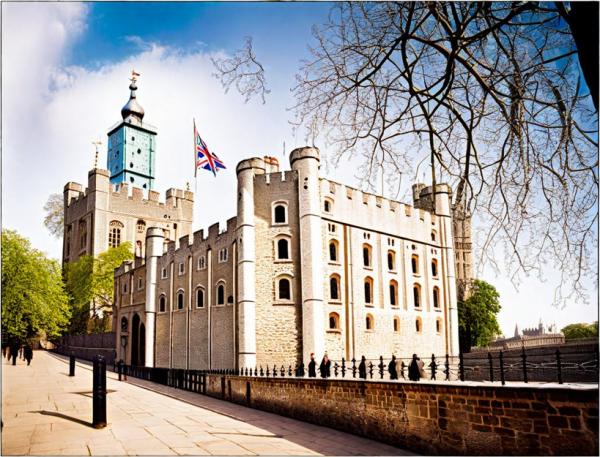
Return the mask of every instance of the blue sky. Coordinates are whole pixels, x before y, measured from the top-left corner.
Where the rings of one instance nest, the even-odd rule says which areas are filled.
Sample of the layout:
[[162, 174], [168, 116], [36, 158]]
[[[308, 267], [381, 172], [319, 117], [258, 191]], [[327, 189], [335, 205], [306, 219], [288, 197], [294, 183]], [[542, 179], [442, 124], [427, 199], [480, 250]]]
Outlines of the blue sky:
[[[141, 73], [137, 98], [146, 111], [145, 121], [158, 126], [157, 190], [163, 192], [169, 187], [183, 188], [188, 181], [196, 191], [194, 231], [235, 215], [235, 163], [252, 155], [281, 155], [285, 140], [287, 151], [306, 144], [306, 139], [290, 127], [292, 99], [290, 91], [301, 59], [309, 56], [307, 48], [312, 41], [311, 26], [326, 22], [331, 3], [169, 3], [109, 2], [87, 3], [63, 2], [59, 3], [2, 3], [2, 121], [2, 227], [15, 229], [53, 257], [60, 258], [61, 241], [51, 238], [43, 225], [43, 206], [49, 194], [61, 191], [67, 180], [85, 184], [94, 158], [92, 140], [102, 139], [100, 162], [105, 167], [106, 129], [120, 119], [120, 109], [128, 99], [128, 80], [132, 67]], [[560, 311], [550, 305], [559, 276], [550, 271], [545, 284], [537, 278], [525, 278], [518, 293], [504, 274], [498, 277], [486, 269], [481, 277], [496, 285], [501, 294], [500, 324], [505, 333], [511, 334], [516, 321], [522, 327], [536, 326], [539, 319], [562, 326], [571, 322], [597, 320], [597, 296], [592, 288], [591, 304], [576, 302]], [[256, 100], [246, 103], [233, 89], [226, 95], [213, 75], [210, 57], [218, 53], [232, 53], [242, 45], [245, 36], [252, 36], [257, 57], [264, 64], [270, 93], [264, 106]], [[216, 180], [206, 173], [194, 183], [190, 164], [191, 120], [194, 116], [204, 140], [229, 166]], [[323, 162], [323, 173], [337, 181], [359, 186], [355, 163], [348, 159], [335, 168]], [[404, 202], [408, 200], [412, 175], [403, 180]]]
[[104, 3], [91, 3], [87, 29], [68, 55], [71, 64], [86, 66], [122, 58], [139, 51], [139, 46], [126, 37], [137, 36], [148, 42], [157, 42], [186, 50], [202, 48], [207, 51], [225, 50], [230, 52], [237, 49], [245, 36], [252, 36], [257, 49], [263, 50], [261, 56], [267, 63], [273, 58], [280, 64], [297, 64], [300, 57], [305, 54], [312, 24], [323, 22], [331, 7], [331, 3], [248, 3], [242, 2], [220, 3], [167, 3], [108, 2]]

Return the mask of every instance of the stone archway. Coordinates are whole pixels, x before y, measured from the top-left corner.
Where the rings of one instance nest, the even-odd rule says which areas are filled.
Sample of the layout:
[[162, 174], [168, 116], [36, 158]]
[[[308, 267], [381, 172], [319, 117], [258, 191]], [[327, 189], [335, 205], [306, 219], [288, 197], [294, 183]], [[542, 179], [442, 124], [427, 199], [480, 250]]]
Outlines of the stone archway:
[[139, 362], [139, 365], [144, 366], [145, 366], [145, 338], [146, 340], [145, 333], [145, 325], [141, 322], [139, 329], [139, 354], [138, 358]]
[[138, 314], [136, 313], [132, 319], [131, 332], [131, 365], [134, 366], [140, 365], [139, 351], [140, 347], [140, 319]]

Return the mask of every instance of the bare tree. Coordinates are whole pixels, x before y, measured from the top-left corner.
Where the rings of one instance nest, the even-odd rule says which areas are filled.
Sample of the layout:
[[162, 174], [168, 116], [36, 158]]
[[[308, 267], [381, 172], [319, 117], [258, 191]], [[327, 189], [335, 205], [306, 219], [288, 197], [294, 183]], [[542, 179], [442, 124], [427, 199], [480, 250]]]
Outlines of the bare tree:
[[[583, 275], [597, 272], [597, 199], [598, 173], [597, 113], [578, 68], [576, 43], [565, 19], [565, 5], [523, 2], [383, 3], [339, 3], [332, 8], [328, 23], [313, 30], [317, 45], [311, 48], [312, 58], [301, 68], [294, 91], [297, 98], [296, 112], [298, 124], [312, 127], [311, 136], [320, 135], [334, 148], [334, 161], [354, 153], [362, 154], [366, 179], [373, 181], [382, 168], [392, 182], [404, 171], [411, 170], [416, 175], [420, 165], [426, 164], [433, 183], [443, 180], [455, 186], [454, 205], [468, 215], [472, 213], [485, 232], [478, 245], [483, 262], [508, 270], [514, 282], [519, 283], [520, 273], [544, 275], [545, 265], [553, 265], [563, 276], [554, 301], [564, 304], [572, 297], [584, 298]], [[505, 259], [505, 265], [499, 265], [497, 255]]]
[[44, 206], [44, 210], [46, 214], [44, 218], [44, 225], [54, 237], [59, 238], [63, 237], [64, 223], [63, 195], [56, 193], [54, 193], [49, 195], [47, 202]]
[[261, 63], [257, 60], [252, 47], [252, 37], [245, 37], [244, 47], [236, 52], [232, 57], [210, 57], [215, 68], [214, 76], [219, 79], [226, 93], [227, 93], [233, 84], [238, 92], [245, 97], [246, 103], [255, 96], [259, 96], [264, 104], [266, 95], [271, 92], [267, 87], [264, 69]]

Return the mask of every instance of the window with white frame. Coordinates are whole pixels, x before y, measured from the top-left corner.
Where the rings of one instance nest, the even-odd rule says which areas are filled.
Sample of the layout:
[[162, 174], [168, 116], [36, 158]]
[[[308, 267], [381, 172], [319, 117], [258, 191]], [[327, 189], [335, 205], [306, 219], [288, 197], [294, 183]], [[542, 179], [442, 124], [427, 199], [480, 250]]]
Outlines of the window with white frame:
[[185, 274], [185, 266], [184, 262], [180, 262], [178, 265], [178, 274], [181, 275]]
[[197, 269], [200, 270], [206, 268], [206, 261], [205, 256], [201, 256], [198, 258]]
[[228, 257], [228, 250], [227, 248], [223, 248], [219, 250], [218, 255], [218, 259], [219, 263], [223, 263], [227, 261]]
[[290, 258], [289, 245], [289, 240], [286, 238], [280, 238], [276, 240], [276, 258], [279, 260], [289, 260]]
[[272, 221], [274, 225], [282, 225], [288, 223], [288, 213], [287, 202], [275, 202], [272, 207]]
[[167, 269], [166, 268], [162, 268], [161, 271], [161, 279], [167, 279], [168, 277]]

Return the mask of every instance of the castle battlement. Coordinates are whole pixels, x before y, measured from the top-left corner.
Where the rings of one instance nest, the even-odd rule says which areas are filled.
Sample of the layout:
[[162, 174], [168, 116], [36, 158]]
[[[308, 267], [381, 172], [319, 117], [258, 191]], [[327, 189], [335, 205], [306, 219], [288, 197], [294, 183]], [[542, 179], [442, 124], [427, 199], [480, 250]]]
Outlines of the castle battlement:
[[66, 208], [71, 209], [72, 206], [87, 205], [86, 199], [91, 191], [110, 191], [111, 199], [141, 203], [158, 208], [162, 207], [175, 208], [179, 206], [179, 201], [194, 203], [194, 198], [193, 192], [174, 188], [169, 188], [165, 193], [165, 197], [164, 201], [160, 201], [160, 193], [152, 190], [148, 191], [148, 197], [145, 199], [145, 191], [138, 187], [131, 186], [127, 183], [121, 183], [114, 185], [109, 183], [108, 172], [105, 170], [96, 169], [90, 171], [88, 187], [84, 188], [82, 184], [75, 182], [70, 182], [66, 184], [64, 188]]

